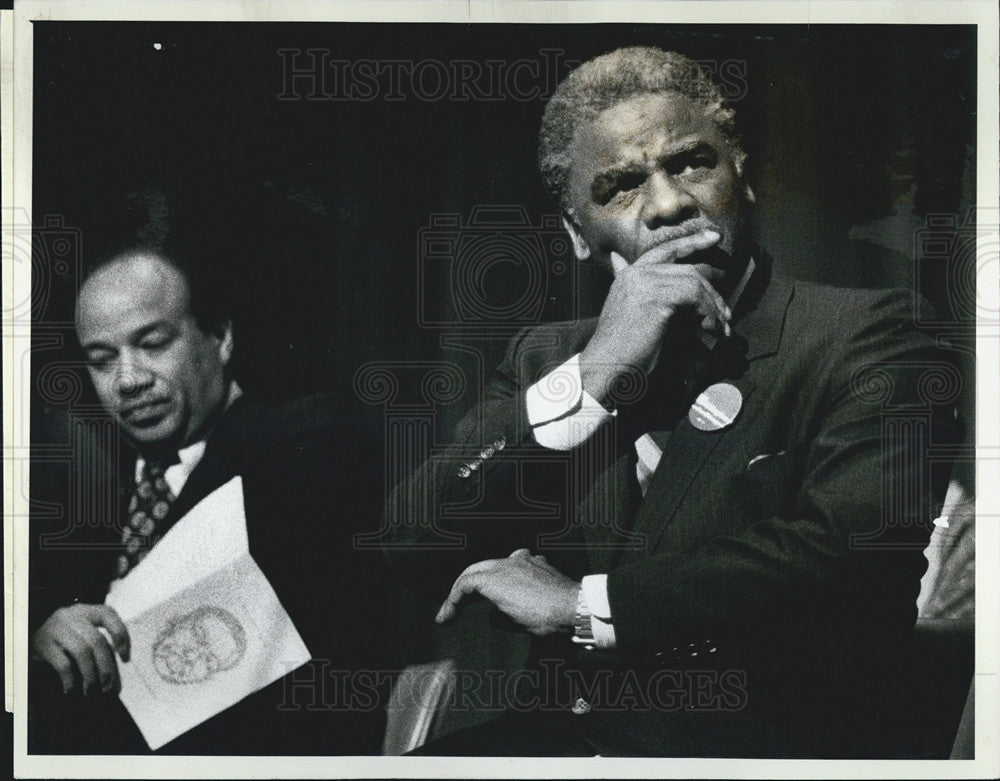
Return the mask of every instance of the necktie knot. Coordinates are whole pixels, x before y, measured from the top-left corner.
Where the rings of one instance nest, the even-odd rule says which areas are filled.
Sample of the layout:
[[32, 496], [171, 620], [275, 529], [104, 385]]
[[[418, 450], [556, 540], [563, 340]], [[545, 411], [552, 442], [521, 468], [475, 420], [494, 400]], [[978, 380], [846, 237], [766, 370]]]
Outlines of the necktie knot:
[[179, 453], [174, 450], [170, 451], [162, 451], [148, 456], [145, 460], [143, 470], [144, 475], [148, 473], [164, 474], [169, 467], [180, 463]]

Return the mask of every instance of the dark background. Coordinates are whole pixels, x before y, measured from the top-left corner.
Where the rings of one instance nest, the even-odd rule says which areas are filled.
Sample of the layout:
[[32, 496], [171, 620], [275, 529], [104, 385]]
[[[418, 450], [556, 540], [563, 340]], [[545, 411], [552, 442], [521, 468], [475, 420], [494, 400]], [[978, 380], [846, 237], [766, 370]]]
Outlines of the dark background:
[[[77, 362], [72, 333], [72, 300], [83, 266], [120, 231], [120, 197], [153, 181], [171, 192], [175, 219], [204, 237], [205, 262], [218, 265], [235, 310], [238, 376], [246, 390], [276, 399], [319, 389], [339, 392], [345, 413], [379, 421], [407, 409], [434, 416], [439, 441], [477, 394], [513, 326], [596, 313], [608, 282], [592, 267], [574, 265], [550, 224], [556, 210], [543, 191], [535, 163], [537, 129], [545, 99], [572, 64], [623, 45], [649, 44], [682, 52], [714, 68], [737, 109], [757, 198], [756, 233], [782, 273], [847, 286], [901, 286], [922, 292], [940, 312], [932, 327], [967, 353], [974, 320], [975, 265], [967, 227], [975, 190], [975, 31], [974, 27], [826, 26], [265, 24], [35, 22], [34, 54], [33, 284], [32, 527], [34, 534], [67, 527], [83, 451], [94, 449], [73, 417], [94, 415], [95, 398]], [[542, 71], [519, 82], [538, 94], [523, 101], [501, 86], [474, 100], [416, 94], [404, 77], [391, 101], [385, 77], [371, 99], [330, 100], [339, 87], [316, 90], [300, 79], [290, 91], [280, 49], [320, 49], [337, 61], [536, 62]], [[431, 607], [413, 604], [406, 615], [414, 659], [461, 648], [462, 625], [440, 636], [429, 632]], [[374, 361], [394, 375], [401, 389], [389, 408], [354, 388], [358, 369]], [[453, 366], [447, 403], [429, 401], [421, 383], [431, 361]], [[502, 636], [473, 644], [514, 665], [516, 642]], [[525, 223], [509, 223], [512, 212], [478, 211], [478, 226], [469, 227], [474, 208], [499, 204], [520, 206]], [[469, 265], [482, 270], [481, 288], [459, 285]], [[453, 249], [429, 251], [428, 240], [443, 236]], [[431, 229], [433, 215], [452, 215], [450, 224]]]

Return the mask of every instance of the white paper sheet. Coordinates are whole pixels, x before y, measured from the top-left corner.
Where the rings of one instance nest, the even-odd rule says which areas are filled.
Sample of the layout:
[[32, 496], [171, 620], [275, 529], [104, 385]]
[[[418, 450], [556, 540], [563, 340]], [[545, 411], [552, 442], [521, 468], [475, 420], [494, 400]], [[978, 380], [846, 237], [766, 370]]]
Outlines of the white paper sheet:
[[174, 524], [163, 538], [125, 578], [114, 580], [110, 585], [107, 603], [117, 610], [123, 621], [128, 621], [196, 583], [248, 552], [249, 548], [244, 507], [242, 479], [237, 476], [207, 496]]
[[120, 697], [148, 744], [154, 750], [307, 662], [311, 655], [268, 581], [249, 553], [241, 481], [238, 476], [205, 499], [175, 524], [135, 569], [112, 585], [105, 603], [116, 609], [130, 631], [131, 657], [129, 663], [118, 662], [122, 685]]

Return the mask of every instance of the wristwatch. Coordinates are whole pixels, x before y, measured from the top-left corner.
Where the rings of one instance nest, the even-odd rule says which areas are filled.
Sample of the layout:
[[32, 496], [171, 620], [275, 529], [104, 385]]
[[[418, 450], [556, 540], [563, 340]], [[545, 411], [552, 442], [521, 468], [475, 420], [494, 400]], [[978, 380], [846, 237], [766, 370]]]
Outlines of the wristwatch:
[[587, 603], [584, 592], [583, 586], [581, 585], [578, 592], [577, 606], [574, 621], [574, 634], [572, 638], [572, 642], [592, 648], [595, 643], [591, 618], [592, 614]]

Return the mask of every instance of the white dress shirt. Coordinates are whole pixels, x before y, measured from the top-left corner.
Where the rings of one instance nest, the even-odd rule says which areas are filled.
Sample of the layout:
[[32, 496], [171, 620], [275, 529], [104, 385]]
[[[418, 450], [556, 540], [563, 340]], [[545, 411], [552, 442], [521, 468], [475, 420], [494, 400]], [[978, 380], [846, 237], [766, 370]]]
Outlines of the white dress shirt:
[[[579, 366], [580, 354], [576, 354], [527, 389], [526, 396], [527, 415], [536, 442], [543, 447], [555, 450], [570, 450], [582, 444], [606, 421], [617, 414], [617, 410], [609, 411], [584, 389]], [[583, 596], [591, 613], [591, 625], [595, 646], [601, 648], [615, 648], [616, 640], [613, 625], [600, 618], [611, 618], [607, 589], [607, 573], [584, 576], [582, 583]], [[662, 455], [662, 451], [649, 434], [643, 434], [635, 443], [637, 455], [636, 476], [643, 496]], [[755, 269], [755, 261], [751, 258], [743, 275], [727, 302], [730, 309], [734, 309]], [[716, 346], [717, 338], [704, 331], [699, 337], [710, 350]]]
[[[179, 462], [171, 465], [164, 471], [164, 477], [174, 498], [177, 497], [191, 474], [203, 456], [206, 448], [206, 441], [203, 440], [181, 449], [178, 453]], [[146, 461], [141, 456], [137, 458], [135, 469], [135, 480], [137, 485], [141, 480]]]

